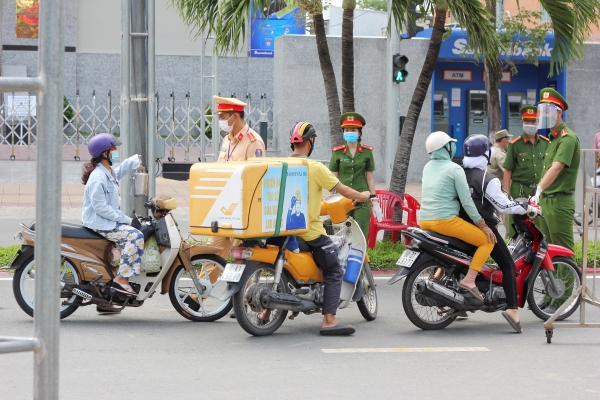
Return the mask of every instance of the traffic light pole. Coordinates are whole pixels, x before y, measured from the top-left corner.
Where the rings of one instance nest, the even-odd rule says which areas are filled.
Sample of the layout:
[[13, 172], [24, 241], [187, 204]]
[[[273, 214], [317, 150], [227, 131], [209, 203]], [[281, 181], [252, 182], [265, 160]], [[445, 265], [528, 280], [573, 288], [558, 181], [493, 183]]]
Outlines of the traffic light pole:
[[[398, 132], [399, 126], [399, 85], [394, 83], [390, 84], [388, 82], [386, 94], [386, 135], [385, 139], [386, 147], [384, 168], [386, 172], [386, 186], [389, 187], [392, 173], [394, 160], [399, 138]], [[400, 37], [393, 19], [391, 10], [392, 0], [388, 0], [388, 17], [390, 21], [390, 30], [388, 33], [387, 60], [387, 83], [393, 75], [393, 64], [392, 66], [393, 55], [399, 52], [400, 42]]]

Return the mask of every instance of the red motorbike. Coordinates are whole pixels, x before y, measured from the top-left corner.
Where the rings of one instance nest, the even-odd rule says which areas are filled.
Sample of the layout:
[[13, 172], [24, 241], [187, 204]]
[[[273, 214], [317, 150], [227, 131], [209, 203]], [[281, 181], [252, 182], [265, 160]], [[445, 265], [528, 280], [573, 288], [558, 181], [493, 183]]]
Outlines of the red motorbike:
[[[506, 296], [502, 286], [503, 274], [496, 264], [485, 264], [477, 278], [476, 285], [484, 297], [483, 303], [469, 296], [463, 289], [459, 289], [458, 283], [466, 273], [477, 248], [458, 239], [415, 228], [410, 228], [402, 234], [402, 242], [407, 248], [396, 263], [402, 268], [387, 283], [393, 284], [406, 277], [403, 289], [402, 300], [406, 315], [415, 326], [425, 330], [443, 329], [454, 321], [460, 312], [480, 310], [486, 312], [503, 311], [506, 307]], [[525, 307], [525, 299], [534, 314], [542, 320], [548, 320], [554, 312], [581, 284], [581, 270], [572, 259], [575, 253], [563, 247], [547, 243], [545, 236], [527, 216], [513, 215], [516, 232], [508, 243], [516, 268], [517, 301], [520, 308]], [[575, 312], [580, 302], [579, 298], [569, 305], [557, 320], [563, 320]]]

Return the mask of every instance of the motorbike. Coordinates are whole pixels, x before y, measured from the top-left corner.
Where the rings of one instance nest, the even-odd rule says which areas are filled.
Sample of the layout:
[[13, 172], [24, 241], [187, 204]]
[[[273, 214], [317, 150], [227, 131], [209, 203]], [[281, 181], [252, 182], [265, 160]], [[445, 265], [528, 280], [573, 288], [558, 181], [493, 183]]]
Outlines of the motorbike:
[[[496, 264], [486, 263], [478, 275], [476, 282], [477, 287], [484, 297], [483, 303], [472, 297], [464, 290], [458, 288], [458, 283], [466, 274], [476, 247], [455, 238], [416, 228], [408, 228], [406, 232], [402, 232], [402, 241], [407, 248], [396, 263], [402, 268], [387, 283], [391, 285], [405, 278], [402, 296], [403, 308], [410, 321], [416, 326], [424, 330], [443, 329], [452, 323], [461, 312], [468, 311], [496, 312], [506, 310], [506, 296], [502, 285], [503, 273]], [[518, 307], [523, 308], [526, 300], [532, 312], [539, 318], [545, 321], [554, 313], [548, 306], [552, 300], [566, 299], [581, 283], [581, 271], [571, 257], [575, 256], [573, 252], [563, 247], [547, 243], [546, 238], [529, 217], [521, 215], [513, 215], [516, 233], [507, 243], [516, 267], [516, 286]], [[569, 305], [556, 320], [564, 320], [574, 313], [579, 305], [579, 298]], [[569, 281], [573, 282], [572, 286], [566, 285]]]
[[[154, 237], [157, 243], [156, 267], [144, 269], [144, 262], [139, 276], [130, 276], [129, 283], [137, 295], [128, 294], [115, 288], [111, 283], [116, 276], [120, 253], [115, 243], [108, 240], [94, 231], [80, 225], [61, 223], [60, 308], [60, 319], [66, 318], [81, 307], [96, 305], [99, 312], [118, 313], [126, 307], [140, 307], [159, 290], [162, 295], [168, 293], [174, 309], [184, 317], [193, 321], [214, 321], [227, 314], [232, 308], [231, 301], [222, 301], [218, 299], [226, 284], [219, 279], [227, 261], [216, 255], [222, 248], [204, 245], [186, 243], [182, 238], [172, 212], [176, 207], [175, 199], [162, 196], [151, 200], [144, 206], [151, 211], [152, 216], [139, 219], [144, 233]], [[13, 290], [15, 298], [22, 310], [30, 316], [34, 314], [35, 273], [37, 263], [33, 256], [36, 238], [35, 222], [30, 225], [21, 224], [22, 230], [15, 233], [15, 239], [22, 243], [10, 268], [16, 270], [13, 279]], [[41, 267], [53, 267], [41, 262]]]
[[[266, 240], [244, 240], [240, 246], [232, 248], [230, 255], [234, 259], [233, 263], [227, 264], [221, 279], [229, 282], [223, 300], [233, 296], [233, 308], [239, 325], [248, 333], [255, 336], [263, 336], [272, 334], [282, 325], [288, 313], [293, 312], [289, 319], [293, 320], [301, 312], [307, 315], [321, 311], [323, 303], [324, 285], [322, 272], [315, 263], [309, 246], [298, 237], [299, 252], [297, 253], [285, 248], [290, 237], [286, 237], [281, 246], [268, 244]], [[354, 219], [347, 216], [348, 212], [361, 205], [337, 194], [322, 200], [321, 215], [331, 218], [326, 224], [327, 233], [335, 245], [341, 265], [345, 269], [339, 304], [340, 309], [348, 307], [352, 301], [356, 301], [360, 312], [368, 322], [376, 318], [378, 309], [376, 287], [366, 253], [366, 240], [360, 228]]]

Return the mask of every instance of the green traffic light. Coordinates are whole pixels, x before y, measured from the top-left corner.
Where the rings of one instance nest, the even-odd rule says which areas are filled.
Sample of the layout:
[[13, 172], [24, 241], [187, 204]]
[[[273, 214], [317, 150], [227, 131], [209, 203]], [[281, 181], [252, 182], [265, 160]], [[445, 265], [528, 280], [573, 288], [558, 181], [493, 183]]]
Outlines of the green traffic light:
[[398, 70], [395, 77], [396, 82], [405, 82], [407, 75], [408, 77], [408, 72], [405, 70]]

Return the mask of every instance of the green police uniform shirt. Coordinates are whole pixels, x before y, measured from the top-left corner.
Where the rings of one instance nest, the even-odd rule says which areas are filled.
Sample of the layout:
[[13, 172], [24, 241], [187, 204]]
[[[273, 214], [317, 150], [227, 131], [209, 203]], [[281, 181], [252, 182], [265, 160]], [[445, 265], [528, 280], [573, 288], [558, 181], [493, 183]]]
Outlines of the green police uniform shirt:
[[366, 178], [366, 172], [375, 170], [374, 158], [372, 152], [373, 148], [365, 145], [359, 145], [353, 157], [347, 146], [343, 145], [332, 148], [332, 155], [329, 166], [330, 171], [334, 172], [338, 172], [341, 183], [359, 192], [364, 191], [369, 191]]
[[552, 130], [549, 135], [550, 142], [544, 158], [543, 169], [544, 174], [551, 167], [553, 162], [562, 162], [565, 166], [560, 172], [553, 183], [542, 192], [546, 194], [561, 193], [559, 192], [571, 193], [575, 192], [576, 183], [580, 160], [580, 143], [578, 137], [567, 127], [565, 123], [561, 123], [557, 128]]
[[536, 135], [535, 143], [532, 143], [527, 134], [523, 133], [522, 135], [512, 140], [508, 146], [506, 158], [504, 164], [504, 168], [512, 171], [512, 181], [531, 186], [539, 183], [543, 175], [543, 160], [549, 144], [549, 140], [542, 136]]

